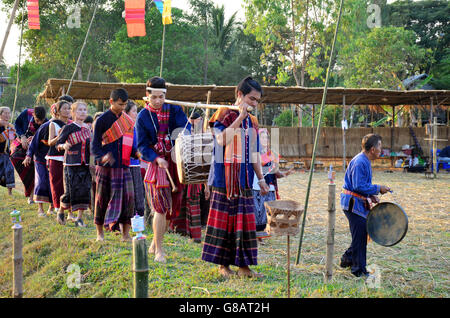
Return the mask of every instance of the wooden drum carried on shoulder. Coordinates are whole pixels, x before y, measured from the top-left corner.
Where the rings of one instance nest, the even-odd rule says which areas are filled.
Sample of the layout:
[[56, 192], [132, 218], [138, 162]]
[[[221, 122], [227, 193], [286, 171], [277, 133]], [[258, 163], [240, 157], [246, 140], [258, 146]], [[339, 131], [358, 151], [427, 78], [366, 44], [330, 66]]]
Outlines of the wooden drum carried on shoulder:
[[175, 152], [177, 168], [180, 183], [185, 184], [199, 184], [206, 183], [208, 180], [210, 169], [213, 152], [214, 140], [211, 133], [202, 133], [204, 134], [184, 135], [179, 135], [175, 142]]

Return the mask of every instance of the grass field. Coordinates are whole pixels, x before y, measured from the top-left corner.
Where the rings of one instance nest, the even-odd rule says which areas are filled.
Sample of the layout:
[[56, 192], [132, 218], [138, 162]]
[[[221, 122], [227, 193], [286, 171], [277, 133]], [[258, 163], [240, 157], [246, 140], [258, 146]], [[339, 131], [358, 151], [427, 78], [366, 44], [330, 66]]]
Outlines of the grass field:
[[[326, 251], [328, 181], [325, 172], [317, 172], [314, 177], [306, 222], [301, 261], [299, 265], [295, 265], [299, 236], [291, 238], [291, 297], [449, 297], [449, 250], [450, 174], [443, 171], [436, 179], [426, 179], [423, 174], [387, 173], [375, 170], [373, 183], [390, 185], [394, 190], [394, 194], [385, 194], [381, 201], [391, 200], [398, 203], [405, 209], [409, 219], [409, 230], [404, 240], [394, 247], [382, 247], [373, 242], [368, 245], [368, 264], [376, 265], [381, 275], [379, 288], [370, 288], [360, 279], [354, 278], [348, 270], [341, 269], [338, 265], [340, 256], [349, 245], [350, 239], [347, 220], [339, 207], [339, 195], [343, 177], [343, 173], [337, 173], [336, 216], [334, 274], [332, 283], [324, 284], [325, 257]], [[15, 207], [22, 212], [24, 232], [24, 297], [131, 297], [133, 285], [131, 266], [132, 254], [131, 243], [120, 242], [120, 237], [107, 232], [104, 243], [95, 243], [95, 229], [91, 214], [86, 218], [87, 228], [82, 229], [74, 227], [73, 222], [62, 227], [56, 223], [53, 217], [37, 218], [37, 205], [28, 205], [19, 189], [10, 198], [5, 188], [0, 188], [1, 205], [0, 210], [0, 297], [11, 297], [12, 275], [12, 232], [9, 214]], [[187, 238], [174, 234], [167, 234], [164, 239], [169, 261], [164, 265], [156, 263], [149, 256], [149, 297], [233, 297], [238, 298], [253, 297], [258, 298], [287, 296], [287, 282], [286, 237], [272, 237], [259, 247], [258, 264], [254, 269], [266, 276], [262, 279], [221, 278], [215, 265], [201, 261], [201, 245], [190, 242]], [[280, 194], [283, 199], [291, 199], [304, 203], [309, 174], [300, 172], [280, 181]], [[67, 282], [71, 280], [72, 274], [66, 270], [72, 264], [79, 265], [81, 272], [81, 288], [69, 288]], [[149, 230], [145, 233], [151, 238], [153, 233]]]

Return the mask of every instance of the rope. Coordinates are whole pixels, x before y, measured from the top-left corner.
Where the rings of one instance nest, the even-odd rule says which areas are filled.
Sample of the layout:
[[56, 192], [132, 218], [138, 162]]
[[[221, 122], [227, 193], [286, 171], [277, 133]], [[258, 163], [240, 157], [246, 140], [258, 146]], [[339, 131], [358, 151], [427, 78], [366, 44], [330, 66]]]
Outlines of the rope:
[[68, 96], [72, 86], [73, 80], [80, 63], [83, 51], [84, 51], [87, 41], [87, 39], [90, 33], [91, 27], [93, 23], [96, 13], [98, 5], [99, 0], [96, 0], [95, 5], [94, 11], [85, 37], [84, 42], [79, 55], [78, 58], [75, 68], [70, 81], [68, 89], [66, 93]]
[[296, 263], [298, 265], [300, 259], [302, 243], [303, 239], [304, 228], [306, 217], [309, 199], [311, 185], [312, 179], [314, 172], [314, 167], [316, 156], [316, 152], [322, 124], [324, 104], [325, 104], [327, 93], [329, 77], [334, 50], [339, 28], [342, 13], [342, 9], [344, 0], [341, 0], [340, 4], [338, 20], [336, 25], [332, 47], [330, 55], [325, 84], [322, 100], [320, 111], [318, 126], [316, 132], [311, 164], [308, 184], [305, 203], [302, 225]]
[[166, 27], [164, 23], [163, 28], [163, 36], [162, 41], [161, 58], [160, 73], [160, 77], [162, 77], [163, 67], [164, 54], [165, 38], [165, 33]]
[[[20, 39], [19, 54], [19, 58], [17, 74], [16, 81], [16, 86], [14, 100], [13, 106], [12, 115], [10, 119], [11, 124], [14, 116], [17, 103], [18, 92], [20, 79], [21, 61], [21, 55], [23, 43], [23, 35], [24, 17], [25, 13], [23, 12], [22, 11], [21, 26], [21, 34]], [[25, 0], [24, 1], [23, 8], [26, 8], [25, 7]]]

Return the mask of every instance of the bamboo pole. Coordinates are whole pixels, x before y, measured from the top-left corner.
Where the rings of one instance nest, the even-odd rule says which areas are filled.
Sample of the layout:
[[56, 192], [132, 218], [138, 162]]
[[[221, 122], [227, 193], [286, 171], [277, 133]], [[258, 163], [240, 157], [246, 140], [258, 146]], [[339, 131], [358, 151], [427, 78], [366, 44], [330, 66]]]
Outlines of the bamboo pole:
[[15, 14], [19, 4], [19, 0], [15, 0], [11, 14], [5, 33], [3, 40], [2, 45], [0, 49], [0, 61], [3, 60], [3, 56], [4, 50], [6, 46], [7, 40], [9, 36], [10, 31], [15, 18]]
[[335, 217], [336, 205], [335, 201], [336, 185], [331, 178], [328, 187], [329, 191], [328, 198], [328, 226], [327, 241], [326, 264], [326, 283], [329, 283], [331, 281], [333, 274], [333, 263], [334, 249], [335, 227]]
[[[207, 104], [199, 103], [185, 102], [166, 99], [165, 100], [166, 103], [176, 105], [188, 107], [192, 107], [210, 109], [217, 109], [225, 107], [230, 109], [239, 111], [239, 106], [231, 105], [225, 105]], [[248, 111], [252, 111], [254, 107], [248, 106], [247, 109]], [[148, 98], [143, 96], [143, 100], [148, 100]]]
[[22, 232], [23, 228], [20, 224], [16, 224], [12, 227], [13, 231], [13, 298], [23, 298], [23, 263], [22, 246], [23, 248]]
[[160, 77], [162, 77], [163, 69], [164, 54], [165, 40], [165, 36], [166, 26], [167, 25], [163, 24], [163, 33], [162, 44], [161, 55], [160, 72]]
[[296, 264], [299, 264], [303, 239], [304, 229], [305, 224], [311, 186], [312, 182], [312, 178], [314, 173], [314, 166], [316, 157], [316, 153], [318, 145], [318, 141], [322, 124], [324, 106], [326, 101], [329, 79], [331, 68], [332, 60], [334, 53], [341, 17], [344, 0], [340, 1], [339, 13], [336, 25], [328, 66], [326, 75], [324, 91], [323, 92], [322, 101], [320, 109], [318, 125], [316, 132], [312, 157], [311, 163], [311, 167], [308, 180], [307, 192], [306, 193], [305, 205], [302, 223], [299, 243], [296, 260]]
[[133, 298], [148, 298], [148, 256], [147, 252], [146, 239], [144, 238], [139, 239], [136, 235], [133, 239], [133, 263], [134, 283], [134, 287]]
[[[342, 126], [343, 142], [343, 170], [345, 173], [346, 167], [346, 130], [344, 126]], [[346, 119], [346, 104], [345, 106], [346, 100], [345, 95], [343, 95], [343, 106], [342, 121], [342, 125]]]
[[289, 299], [290, 297], [290, 236], [288, 233], [287, 238], [287, 293]]

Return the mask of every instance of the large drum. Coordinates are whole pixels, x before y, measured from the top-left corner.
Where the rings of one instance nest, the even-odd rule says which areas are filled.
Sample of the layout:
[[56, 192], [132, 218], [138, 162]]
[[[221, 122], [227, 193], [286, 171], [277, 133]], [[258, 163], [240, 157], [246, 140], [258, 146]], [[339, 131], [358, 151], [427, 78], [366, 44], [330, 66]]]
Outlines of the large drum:
[[184, 135], [179, 135], [175, 142], [175, 150], [177, 169], [180, 183], [185, 184], [197, 184], [206, 183], [209, 175], [213, 151], [214, 140], [211, 133], [202, 133], [204, 134]]
[[393, 246], [400, 242], [406, 235], [408, 228], [408, 219], [406, 213], [398, 204], [390, 202], [381, 202], [373, 207], [369, 213], [367, 219], [367, 231], [371, 239], [375, 242], [383, 246], [387, 246], [388, 247]]

